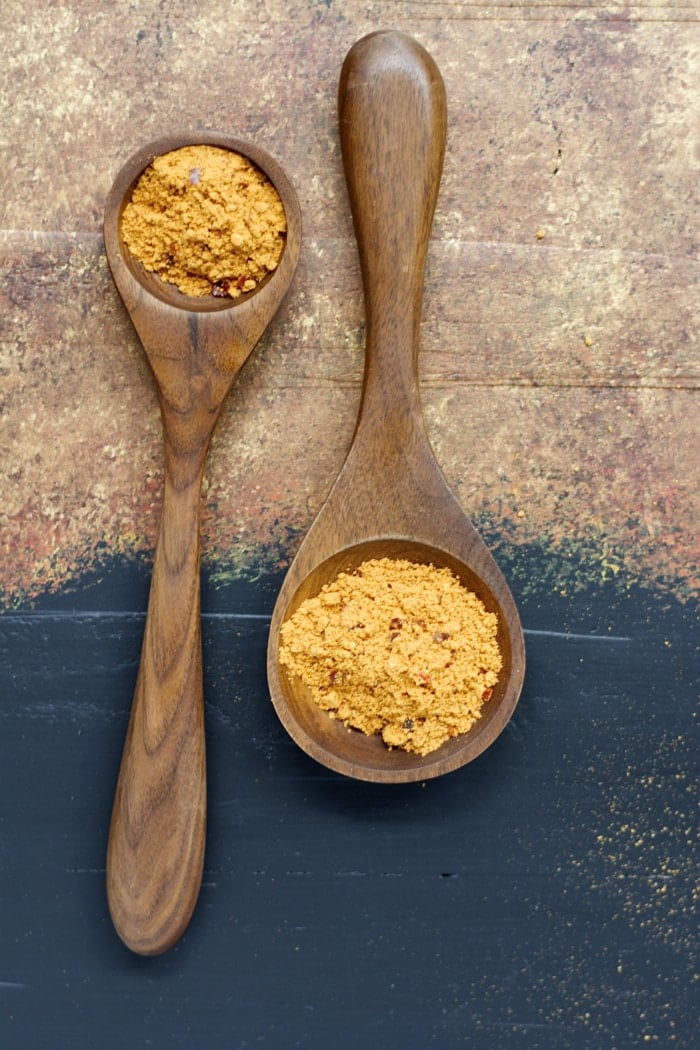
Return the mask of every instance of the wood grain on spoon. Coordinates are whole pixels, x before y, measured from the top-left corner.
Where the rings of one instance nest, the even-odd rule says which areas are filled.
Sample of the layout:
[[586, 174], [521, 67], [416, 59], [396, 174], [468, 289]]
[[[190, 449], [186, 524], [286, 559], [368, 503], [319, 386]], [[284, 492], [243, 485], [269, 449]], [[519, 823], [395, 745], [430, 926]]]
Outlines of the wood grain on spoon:
[[[318, 761], [339, 772], [362, 779], [391, 782], [422, 779], [448, 772], [478, 756], [504, 728], [517, 702], [524, 675], [523, 633], [514, 600], [496, 563], [450, 489], [432, 453], [422, 419], [418, 383], [419, 332], [425, 262], [442, 169], [446, 130], [445, 87], [435, 62], [416, 41], [402, 33], [382, 31], [361, 39], [346, 56], [339, 83], [340, 140], [362, 271], [367, 323], [363, 394], [353, 442], [337, 480], [301, 546], [283, 584], [273, 615], [268, 650], [268, 678], [271, 696], [280, 719], [296, 742]], [[400, 557], [447, 566], [498, 616], [503, 668], [498, 685], [475, 729], [424, 757], [386, 748], [380, 739], [349, 730], [320, 710], [298, 680], [291, 680], [278, 660], [280, 626], [305, 599], [342, 571], [352, 570], [369, 557]]]
[[[295, 193], [281, 169], [261, 149], [212, 132], [188, 138], [171, 137], [152, 144], [133, 156], [117, 177], [106, 205], [104, 231], [106, 252], [113, 277], [145, 349], [155, 379], [161, 412], [164, 448], [163, 502], [139, 669], [114, 802], [107, 853], [107, 897], [115, 928], [126, 945], [139, 954], [156, 954], [173, 946], [188, 925], [199, 893], [203, 868], [206, 816], [206, 782], [200, 610], [200, 569], [199, 512], [202, 478], [211, 437], [230, 386], [277, 309], [294, 273], [300, 246], [300, 213]], [[286, 213], [288, 230], [285, 248], [277, 269], [253, 292], [239, 300], [191, 299], [144, 271], [123, 246], [119, 234], [119, 216], [137, 178], [154, 157], [192, 142], [218, 145], [246, 155], [266, 173], [278, 190]]]

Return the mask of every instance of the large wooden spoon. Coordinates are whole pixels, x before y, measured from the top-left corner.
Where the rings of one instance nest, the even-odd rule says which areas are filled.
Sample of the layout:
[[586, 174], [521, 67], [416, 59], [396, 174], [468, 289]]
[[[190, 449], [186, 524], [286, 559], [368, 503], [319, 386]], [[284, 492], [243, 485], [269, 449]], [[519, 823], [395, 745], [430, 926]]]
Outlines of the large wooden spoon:
[[[338, 477], [288, 571], [273, 612], [268, 649], [268, 679], [272, 700], [283, 724], [302, 749], [329, 768], [362, 780], [392, 782], [420, 780], [453, 770], [479, 755], [505, 727], [519, 698], [525, 667], [523, 633], [514, 600], [493, 558], [449, 488], [433, 456], [422, 421], [418, 389], [418, 346], [424, 267], [441, 174], [446, 132], [446, 106], [443, 82], [434, 61], [418, 43], [400, 32], [378, 31], [357, 42], [346, 56], [339, 83], [340, 139], [362, 270], [367, 320], [365, 373], [361, 407], [352, 445]], [[349, 730], [320, 709], [297, 678], [292, 678], [279, 661], [280, 627], [307, 597], [317, 594], [323, 585], [371, 557], [400, 557], [451, 568], [499, 619], [498, 637], [503, 659], [500, 680], [475, 727], [424, 757], [385, 747], [380, 737]]]
[[[199, 508], [202, 477], [210, 439], [229, 388], [281, 302], [297, 265], [301, 233], [300, 212], [295, 192], [280, 167], [262, 150], [226, 136], [211, 133], [167, 138], [144, 147], [130, 159], [117, 176], [106, 205], [104, 231], [106, 253], [113, 277], [147, 354], [157, 386], [164, 438], [164, 485], [161, 523], [155, 556], [141, 658], [114, 803], [107, 854], [107, 896], [116, 931], [129, 948], [143, 955], [157, 954], [174, 945], [189, 923], [199, 892], [203, 868], [206, 810], [205, 753], [200, 614]], [[156, 156], [192, 143], [220, 146], [245, 155], [271, 179], [284, 205], [288, 229], [285, 247], [278, 267], [250, 294], [239, 299], [189, 298], [143, 269], [123, 245], [119, 230], [121, 213], [139, 176]]]

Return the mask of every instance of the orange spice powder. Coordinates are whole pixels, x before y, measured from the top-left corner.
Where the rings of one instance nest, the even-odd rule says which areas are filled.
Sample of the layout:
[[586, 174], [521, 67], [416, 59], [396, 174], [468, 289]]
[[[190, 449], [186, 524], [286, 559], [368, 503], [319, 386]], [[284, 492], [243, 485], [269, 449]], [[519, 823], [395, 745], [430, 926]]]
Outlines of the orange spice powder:
[[352, 573], [342, 573], [315, 597], [306, 600], [282, 626], [279, 661], [305, 684], [317, 705], [346, 725], [368, 734], [380, 733], [387, 746], [426, 755], [451, 738], [468, 731], [477, 721], [497, 682], [502, 661], [497, 639], [497, 617], [448, 569], [403, 560], [383, 558], [366, 561]]

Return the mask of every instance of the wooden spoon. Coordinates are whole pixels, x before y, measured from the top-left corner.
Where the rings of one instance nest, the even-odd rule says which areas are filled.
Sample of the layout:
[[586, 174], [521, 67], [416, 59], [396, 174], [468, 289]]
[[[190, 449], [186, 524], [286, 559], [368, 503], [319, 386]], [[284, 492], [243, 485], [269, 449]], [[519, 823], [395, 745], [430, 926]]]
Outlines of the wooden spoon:
[[[106, 204], [104, 234], [107, 257], [117, 287], [145, 349], [157, 384], [164, 438], [164, 482], [163, 501], [140, 664], [113, 809], [107, 855], [107, 895], [114, 926], [127, 947], [143, 955], [157, 954], [171, 947], [186, 929], [198, 896], [203, 867], [206, 809], [205, 758], [200, 612], [199, 507], [203, 472], [210, 439], [229, 388], [277, 309], [292, 279], [299, 253], [301, 229], [299, 205], [294, 190], [280, 167], [263, 150], [224, 135], [210, 133], [160, 139], [137, 152], [118, 174]], [[220, 146], [245, 155], [272, 180], [284, 205], [289, 232], [279, 265], [252, 293], [238, 299], [190, 298], [144, 270], [120, 240], [120, 216], [138, 178], [156, 156], [192, 143]]]
[[[445, 87], [434, 61], [416, 41], [396, 31], [379, 31], [359, 40], [346, 56], [339, 83], [340, 139], [362, 270], [367, 319], [365, 376], [360, 411], [352, 445], [338, 477], [291, 565], [274, 608], [268, 648], [268, 681], [273, 703], [284, 726], [300, 747], [325, 766], [352, 777], [369, 781], [402, 782], [425, 779], [451, 771], [476, 757], [499, 735], [513, 713], [522, 686], [525, 662], [522, 628], [512, 595], [494, 560], [448, 486], [434, 458], [423, 426], [418, 389], [418, 346], [424, 266], [441, 173], [446, 131]], [[448, 567], [498, 616], [498, 638], [504, 663], [499, 682], [475, 727], [425, 757], [386, 747], [380, 738], [349, 729], [320, 709], [297, 678], [292, 678], [279, 661], [280, 628], [306, 598], [317, 594], [324, 584], [373, 557], [401, 558]]]

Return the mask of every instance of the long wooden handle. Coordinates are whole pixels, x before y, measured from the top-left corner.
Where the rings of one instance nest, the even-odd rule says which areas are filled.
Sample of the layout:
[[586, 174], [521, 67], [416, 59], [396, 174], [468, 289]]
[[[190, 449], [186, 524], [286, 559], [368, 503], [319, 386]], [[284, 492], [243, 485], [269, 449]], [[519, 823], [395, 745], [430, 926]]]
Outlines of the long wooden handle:
[[143, 955], [159, 954], [172, 946], [184, 932], [195, 906], [202, 878], [206, 814], [206, 787], [200, 613], [199, 500], [207, 440], [188, 453], [172, 448], [166, 427], [164, 493], [160, 533], [157, 543], [140, 665], [114, 803], [107, 854], [107, 895], [114, 926], [127, 947]]
[[418, 341], [425, 261], [442, 170], [446, 133], [446, 105], [444, 85], [435, 61], [414, 39], [396, 31], [380, 31], [363, 38], [348, 51], [341, 73], [338, 98], [341, 146], [362, 271], [367, 320], [365, 386], [362, 410], [380, 415], [396, 428], [417, 409], [417, 369]]

